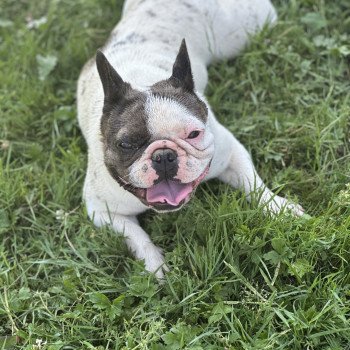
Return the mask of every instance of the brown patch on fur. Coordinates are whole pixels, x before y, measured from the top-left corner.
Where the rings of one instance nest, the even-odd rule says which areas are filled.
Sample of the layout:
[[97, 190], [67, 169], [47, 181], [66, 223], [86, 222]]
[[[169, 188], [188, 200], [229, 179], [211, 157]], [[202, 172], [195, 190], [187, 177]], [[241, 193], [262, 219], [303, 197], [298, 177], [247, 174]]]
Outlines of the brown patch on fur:
[[205, 123], [208, 118], [208, 110], [205, 103], [193, 92], [185, 91], [179, 87], [174, 87], [170, 79], [158, 82], [151, 87], [151, 91], [155, 96], [160, 97], [168, 98], [174, 100], [184, 106], [194, 115]]
[[[146, 94], [131, 89], [117, 104], [110, 105], [105, 103], [104, 108], [104, 112], [101, 121], [101, 126], [102, 140], [104, 147], [104, 160], [107, 168], [112, 176], [122, 185], [129, 182], [129, 168], [142, 154], [149, 143], [151, 137], [147, 128], [145, 108]], [[126, 143], [130, 145], [131, 149], [126, 149], [122, 147], [121, 143]]]

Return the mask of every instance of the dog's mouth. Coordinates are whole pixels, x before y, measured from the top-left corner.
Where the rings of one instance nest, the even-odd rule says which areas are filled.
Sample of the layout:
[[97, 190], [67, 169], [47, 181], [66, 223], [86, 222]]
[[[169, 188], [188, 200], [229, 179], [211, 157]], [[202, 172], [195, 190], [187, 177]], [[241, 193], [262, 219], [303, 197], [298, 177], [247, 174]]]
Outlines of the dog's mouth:
[[135, 193], [142, 202], [148, 206], [158, 211], [166, 211], [175, 210], [180, 208], [189, 201], [191, 197], [194, 193], [197, 187], [207, 174], [209, 170], [210, 165], [208, 165], [202, 174], [195, 180], [189, 183], [182, 183], [177, 180], [171, 180], [167, 179], [163, 180], [149, 188], [140, 188], [136, 189]]
[[150, 204], [154, 203], [158, 203], [167, 204], [173, 206], [177, 206], [188, 197], [189, 197], [193, 190], [194, 184], [193, 182], [184, 184], [173, 180], [164, 180], [146, 190], [146, 201]]

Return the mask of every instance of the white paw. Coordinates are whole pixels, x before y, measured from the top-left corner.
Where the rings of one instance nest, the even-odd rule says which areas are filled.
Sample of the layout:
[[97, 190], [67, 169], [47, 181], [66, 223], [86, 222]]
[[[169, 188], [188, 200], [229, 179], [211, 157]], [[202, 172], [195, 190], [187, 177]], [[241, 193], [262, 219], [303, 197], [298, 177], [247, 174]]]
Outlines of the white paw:
[[300, 205], [293, 203], [282, 197], [275, 195], [266, 200], [264, 200], [264, 211], [273, 215], [277, 215], [282, 212], [290, 213], [291, 214], [295, 216], [301, 216], [305, 214], [303, 209]]
[[164, 278], [164, 273], [168, 271], [169, 271], [169, 269], [166, 265], [164, 261], [164, 257], [161, 249], [153, 244], [148, 244], [148, 245], [144, 247], [144, 257], [141, 259], [144, 260], [146, 270], [150, 272], [155, 274], [156, 277], [160, 280]]

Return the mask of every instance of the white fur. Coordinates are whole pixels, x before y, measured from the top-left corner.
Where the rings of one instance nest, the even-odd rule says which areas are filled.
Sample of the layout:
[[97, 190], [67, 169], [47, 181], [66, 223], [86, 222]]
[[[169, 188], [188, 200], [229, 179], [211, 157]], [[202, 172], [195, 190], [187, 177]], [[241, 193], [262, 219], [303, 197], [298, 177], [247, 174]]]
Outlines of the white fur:
[[[169, 78], [174, 60], [182, 39], [186, 38], [196, 89], [201, 97], [207, 83], [207, 65], [214, 60], [233, 57], [248, 43], [249, 35], [257, 31], [267, 22], [275, 21], [276, 13], [269, 0], [148, 0], [127, 0], [124, 6], [122, 18], [113, 31], [109, 40], [103, 48], [104, 53], [123, 79], [131, 83], [134, 88], [145, 91], [156, 82]], [[117, 232], [124, 234], [128, 246], [137, 259], [143, 259], [147, 270], [154, 272], [161, 278], [166, 269], [161, 252], [151, 241], [148, 235], [138, 224], [136, 216], [147, 209], [135, 196], [121, 188], [109, 174], [103, 162], [103, 151], [100, 132], [100, 124], [103, 102], [103, 90], [94, 61], [89, 61], [81, 73], [78, 84], [78, 113], [79, 123], [89, 148], [88, 165], [83, 194], [89, 215], [97, 226], [108, 224]], [[148, 103], [149, 129], [154, 137], [168, 137], [175, 129], [192, 122], [206, 129], [208, 140], [214, 136], [215, 140], [215, 149], [210, 171], [206, 179], [217, 177], [235, 187], [244, 189], [249, 200], [251, 191], [261, 190], [262, 194], [260, 204], [268, 211], [278, 214], [285, 205], [296, 215], [302, 215], [302, 208], [274, 195], [264, 184], [256, 172], [247, 151], [228, 130], [218, 123], [209, 107], [209, 117], [207, 125], [203, 125], [182, 106], [171, 100], [166, 104], [150, 99]], [[115, 45], [129, 37], [132, 33], [146, 37], [146, 41], [121, 46]], [[160, 117], [161, 113], [168, 115], [167, 123]], [[147, 10], [156, 15], [153, 19], [146, 15]], [[184, 6], [185, 1], [189, 7]]]
[[[195, 116], [193, 116], [187, 108], [176, 101], [159, 97], [149, 96], [146, 103], [146, 111], [148, 119], [147, 120], [148, 128], [152, 136], [156, 139], [170, 137], [176, 137], [180, 133], [189, 125], [193, 125], [193, 128], [203, 129], [206, 125]], [[170, 124], [172, 128], [168, 128]]]

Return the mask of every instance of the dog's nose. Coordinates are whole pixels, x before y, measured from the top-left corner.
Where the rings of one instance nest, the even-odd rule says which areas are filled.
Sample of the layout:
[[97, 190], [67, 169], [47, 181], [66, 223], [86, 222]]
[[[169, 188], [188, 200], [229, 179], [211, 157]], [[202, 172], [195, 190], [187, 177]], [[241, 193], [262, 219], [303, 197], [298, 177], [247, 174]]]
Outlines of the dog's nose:
[[156, 171], [159, 176], [159, 179], [169, 179], [173, 177], [177, 174], [178, 167], [177, 154], [174, 150], [170, 149], [158, 149], [153, 153], [151, 157], [152, 161], [152, 166]]
[[177, 159], [177, 155], [176, 152], [171, 149], [157, 149], [152, 155], [152, 162], [154, 162], [156, 164], [163, 164], [172, 163]]

